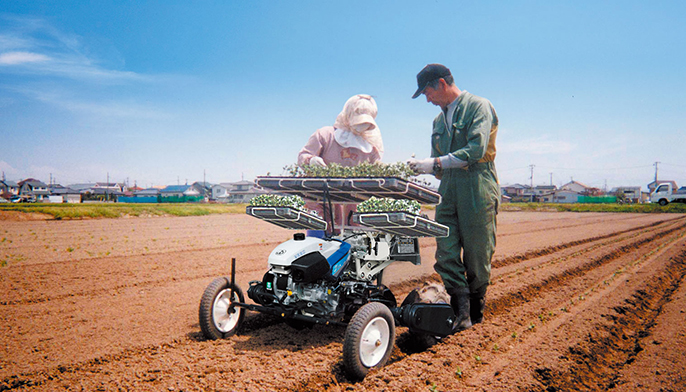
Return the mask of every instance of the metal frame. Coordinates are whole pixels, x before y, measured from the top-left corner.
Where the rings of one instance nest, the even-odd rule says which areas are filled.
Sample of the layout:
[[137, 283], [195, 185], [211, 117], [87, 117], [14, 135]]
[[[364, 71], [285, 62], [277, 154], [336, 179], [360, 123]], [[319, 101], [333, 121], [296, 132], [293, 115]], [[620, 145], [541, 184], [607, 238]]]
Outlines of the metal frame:
[[413, 182], [393, 177], [370, 177], [348, 178], [322, 177], [257, 177], [256, 184], [264, 188], [273, 190], [279, 193], [285, 193], [298, 195], [304, 198], [315, 200], [323, 200], [327, 191], [331, 202], [361, 202], [373, 196], [378, 197], [387, 197], [397, 199], [410, 199], [426, 204], [440, 204], [442, 195]]
[[[281, 206], [247, 206], [246, 213], [284, 228], [306, 230], [326, 230], [328, 226], [327, 222], [315, 216], [291, 207]], [[269, 212], [273, 213], [273, 216], [267, 213]], [[287, 214], [292, 216], [287, 216]]]
[[[400, 211], [398, 212], [389, 212], [353, 213], [353, 221], [367, 227], [392, 234], [408, 237], [447, 237], [449, 233], [449, 227], [426, 218], [409, 213], [409, 212]], [[382, 218], [380, 222], [379, 220], [374, 221], [373, 218]]]

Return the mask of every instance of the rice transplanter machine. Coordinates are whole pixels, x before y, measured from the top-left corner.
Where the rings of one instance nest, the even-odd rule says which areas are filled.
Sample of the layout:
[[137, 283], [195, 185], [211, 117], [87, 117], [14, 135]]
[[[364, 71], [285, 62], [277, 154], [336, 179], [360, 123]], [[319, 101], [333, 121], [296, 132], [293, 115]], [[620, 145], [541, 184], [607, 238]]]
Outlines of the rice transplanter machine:
[[296, 195], [322, 203], [324, 213], [322, 217], [292, 207], [274, 206], [248, 206], [245, 213], [287, 229], [324, 231], [324, 236], [308, 236], [302, 232], [295, 233], [291, 239], [277, 246], [268, 257], [268, 269], [261, 280], [250, 281], [247, 295], [255, 303], [246, 303], [242, 289], [235, 283], [235, 259], [230, 276], [215, 279], [204, 291], [199, 308], [199, 323], [205, 337], [209, 339], [226, 338], [236, 333], [241, 326], [246, 309], [282, 317], [289, 326], [300, 328], [317, 324], [346, 326], [343, 354], [345, 368], [351, 376], [361, 379], [373, 368], [383, 366], [390, 357], [395, 340], [395, 325], [407, 326], [411, 333], [442, 337], [452, 333], [455, 314], [448, 303], [404, 303], [399, 306], [391, 290], [382, 284], [383, 270], [392, 263], [399, 261], [420, 264], [418, 237], [443, 237], [448, 235], [449, 228], [425, 217], [403, 211], [352, 213], [346, 220], [347, 224], [336, 235], [332, 210], [335, 205], [359, 203], [372, 197], [414, 200], [424, 204], [439, 204], [441, 199], [439, 194], [413, 182], [394, 177], [344, 178], [258, 177], [256, 184], [280, 194]]

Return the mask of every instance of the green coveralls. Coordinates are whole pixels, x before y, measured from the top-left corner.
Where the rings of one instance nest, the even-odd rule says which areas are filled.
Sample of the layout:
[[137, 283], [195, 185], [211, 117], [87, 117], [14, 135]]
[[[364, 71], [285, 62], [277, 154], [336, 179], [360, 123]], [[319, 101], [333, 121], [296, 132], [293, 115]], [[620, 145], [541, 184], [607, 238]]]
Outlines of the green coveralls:
[[435, 221], [450, 227], [450, 235], [445, 238], [437, 238], [436, 263], [434, 267], [441, 277], [447, 290], [463, 288], [468, 287], [472, 295], [483, 297], [490, 280], [491, 260], [496, 244], [496, 217], [500, 196], [500, 192], [494, 163], [495, 153], [495, 140], [497, 132], [498, 120], [495, 110], [489, 101], [464, 91], [460, 95], [449, 129], [446, 129], [445, 115], [442, 111], [434, 120], [432, 139], [432, 158], [450, 154], [468, 163], [468, 167], [448, 169], [436, 174], [441, 180], [439, 192], [442, 196], [442, 203], [436, 207]]

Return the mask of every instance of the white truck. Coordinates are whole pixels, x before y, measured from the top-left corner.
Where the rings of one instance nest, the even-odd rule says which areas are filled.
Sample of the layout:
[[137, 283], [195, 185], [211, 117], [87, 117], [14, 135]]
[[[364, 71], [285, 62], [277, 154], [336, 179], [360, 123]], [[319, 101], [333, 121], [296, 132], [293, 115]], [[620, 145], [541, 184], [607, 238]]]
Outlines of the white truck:
[[650, 202], [653, 203], [657, 202], [659, 205], [664, 206], [671, 202], [677, 202], [686, 203], [686, 187], [682, 187], [676, 190], [672, 183], [662, 183], [651, 193], [650, 198]]

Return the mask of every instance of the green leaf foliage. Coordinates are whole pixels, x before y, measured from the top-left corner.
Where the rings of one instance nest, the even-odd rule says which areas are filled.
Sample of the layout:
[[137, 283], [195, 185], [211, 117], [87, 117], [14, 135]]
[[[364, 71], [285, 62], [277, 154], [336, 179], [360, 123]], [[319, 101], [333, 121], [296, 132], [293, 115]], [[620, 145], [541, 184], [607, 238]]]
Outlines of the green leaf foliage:
[[409, 212], [416, 215], [420, 214], [421, 207], [420, 203], [414, 200], [398, 200], [390, 198], [381, 198], [371, 197], [371, 198], [358, 204], [357, 211], [362, 213], [367, 212], [396, 212], [400, 211]]
[[364, 162], [358, 165], [349, 167], [334, 163], [328, 165], [324, 167], [313, 165], [289, 165], [284, 167], [284, 171], [289, 175], [293, 177], [323, 177], [346, 178], [371, 177], [394, 177], [408, 180], [416, 175], [409, 165], [403, 162], [399, 162], [390, 164]]
[[302, 197], [296, 195], [286, 196], [270, 194], [263, 194], [255, 197], [251, 199], [249, 204], [252, 206], [274, 206], [291, 207], [298, 210], [302, 210], [305, 205], [305, 203]]

